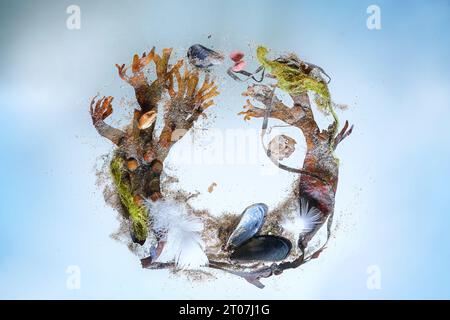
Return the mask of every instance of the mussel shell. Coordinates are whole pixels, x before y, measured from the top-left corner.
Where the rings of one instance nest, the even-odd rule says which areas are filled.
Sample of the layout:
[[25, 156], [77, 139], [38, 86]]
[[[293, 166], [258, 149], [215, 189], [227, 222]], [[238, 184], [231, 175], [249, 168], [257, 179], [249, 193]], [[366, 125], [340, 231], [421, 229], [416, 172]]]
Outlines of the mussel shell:
[[242, 245], [236, 248], [230, 257], [232, 260], [239, 261], [277, 261], [284, 260], [290, 253], [292, 246], [291, 242], [287, 239], [282, 237], [269, 235], [264, 235], [260, 236], [257, 236], [249, 240]]
[[188, 50], [187, 55], [190, 63], [197, 67], [202, 68], [206, 68], [215, 65], [220, 64], [224, 59], [223, 55], [215, 51], [205, 47], [199, 44], [196, 44], [191, 46]]
[[239, 223], [236, 228], [232, 233], [229, 238], [227, 243], [227, 247], [236, 247], [242, 244], [246, 241], [251, 238], [258, 233], [262, 226], [264, 222], [265, 217], [268, 211], [268, 206], [262, 203], [258, 203], [250, 206], [245, 209], [241, 216]]

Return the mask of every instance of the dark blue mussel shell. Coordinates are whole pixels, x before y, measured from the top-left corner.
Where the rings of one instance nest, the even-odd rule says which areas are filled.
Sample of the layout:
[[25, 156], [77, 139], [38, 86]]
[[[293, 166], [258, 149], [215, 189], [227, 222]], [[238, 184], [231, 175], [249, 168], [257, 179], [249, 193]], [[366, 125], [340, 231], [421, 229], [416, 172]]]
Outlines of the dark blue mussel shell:
[[292, 248], [291, 242], [287, 239], [282, 237], [269, 235], [255, 236], [242, 245], [236, 248], [230, 256], [231, 260], [240, 261], [277, 261], [284, 260], [289, 254]]
[[130, 230], [130, 232], [131, 238], [133, 243], [136, 243], [142, 246], [143, 244], [144, 246], [145, 240], [138, 240], [133, 231], [134, 230]]
[[217, 52], [203, 46], [199, 44], [195, 44], [188, 49], [187, 56], [191, 64], [199, 68], [207, 68], [211, 66], [220, 64], [224, 60], [224, 56]]
[[227, 247], [237, 247], [239, 246], [257, 234], [261, 228], [264, 222], [265, 217], [268, 211], [268, 206], [262, 203], [258, 203], [250, 206], [245, 209], [241, 216], [240, 221], [233, 232], [230, 236], [227, 242]]

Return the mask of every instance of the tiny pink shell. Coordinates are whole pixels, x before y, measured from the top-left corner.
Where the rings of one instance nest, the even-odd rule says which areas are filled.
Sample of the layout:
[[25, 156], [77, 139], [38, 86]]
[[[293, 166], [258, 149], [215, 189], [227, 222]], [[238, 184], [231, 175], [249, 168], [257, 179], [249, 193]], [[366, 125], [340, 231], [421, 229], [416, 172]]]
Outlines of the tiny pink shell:
[[244, 61], [240, 61], [236, 63], [235, 64], [232, 68], [233, 73], [234, 72], [238, 72], [241, 71], [245, 68], [246, 64], [246, 62]]
[[244, 53], [240, 51], [236, 50], [234, 51], [232, 51], [229, 56], [230, 56], [231, 60], [235, 61], [233, 62], [238, 62], [242, 60], [244, 56]]

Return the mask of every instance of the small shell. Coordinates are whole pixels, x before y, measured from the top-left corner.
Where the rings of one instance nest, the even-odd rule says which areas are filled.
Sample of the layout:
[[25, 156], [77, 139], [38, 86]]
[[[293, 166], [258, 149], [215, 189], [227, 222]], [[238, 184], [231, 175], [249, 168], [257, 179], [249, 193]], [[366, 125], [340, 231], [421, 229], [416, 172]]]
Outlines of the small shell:
[[214, 191], [215, 187], [217, 187], [217, 183], [213, 182], [208, 188], [208, 192], [211, 193]]
[[139, 164], [137, 160], [133, 159], [129, 159], [128, 161], [127, 159], [127, 168], [131, 171], [135, 171], [139, 166]]
[[236, 247], [240, 245], [258, 233], [262, 226], [266, 215], [268, 211], [268, 206], [262, 203], [257, 203], [246, 208], [242, 214], [240, 221], [236, 228], [231, 235], [228, 240], [227, 244], [227, 248], [232, 247]]
[[268, 149], [270, 157], [276, 160], [282, 160], [289, 157], [295, 151], [295, 147], [296, 141], [292, 138], [285, 135], [278, 135], [271, 140], [268, 146]]
[[141, 131], [142, 130], [149, 128], [156, 120], [157, 114], [158, 113], [154, 111], [150, 111], [148, 112], [143, 114], [139, 119], [138, 123], [138, 127]]
[[292, 246], [291, 242], [287, 239], [279, 236], [264, 235], [252, 238], [241, 246], [235, 249], [235, 251], [231, 254], [230, 259], [238, 261], [280, 261], [285, 259], [289, 254], [291, 250]]
[[144, 205], [144, 200], [140, 195], [136, 195], [133, 197], [133, 201], [136, 205], [140, 206]]

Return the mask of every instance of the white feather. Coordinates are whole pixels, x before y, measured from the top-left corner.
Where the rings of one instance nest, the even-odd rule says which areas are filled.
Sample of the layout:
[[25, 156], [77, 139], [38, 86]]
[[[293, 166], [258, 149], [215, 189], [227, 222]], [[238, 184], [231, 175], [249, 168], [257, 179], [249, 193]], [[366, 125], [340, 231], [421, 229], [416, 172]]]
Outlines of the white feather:
[[292, 234], [297, 235], [309, 232], [313, 230], [316, 225], [320, 222], [321, 214], [320, 210], [312, 206], [310, 206], [307, 200], [303, 198], [300, 198], [300, 204], [299, 213], [292, 218], [288, 218], [283, 221], [283, 228]]
[[148, 203], [151, 216], [153, 220], [153, 227], [155, 231], [166, 243], [160, 255], [156, 260], [158, 262], [170, 262], [174, 261], [177, 267], [181, 269], [197, 269], [208, 264], [208, 259], [204, 251], [205, 244], [201, 237], [201, 233], [203, 229], [203, 224], [199, 218], [190, 216], [186, 204], [171, 200], [160, 200]]

